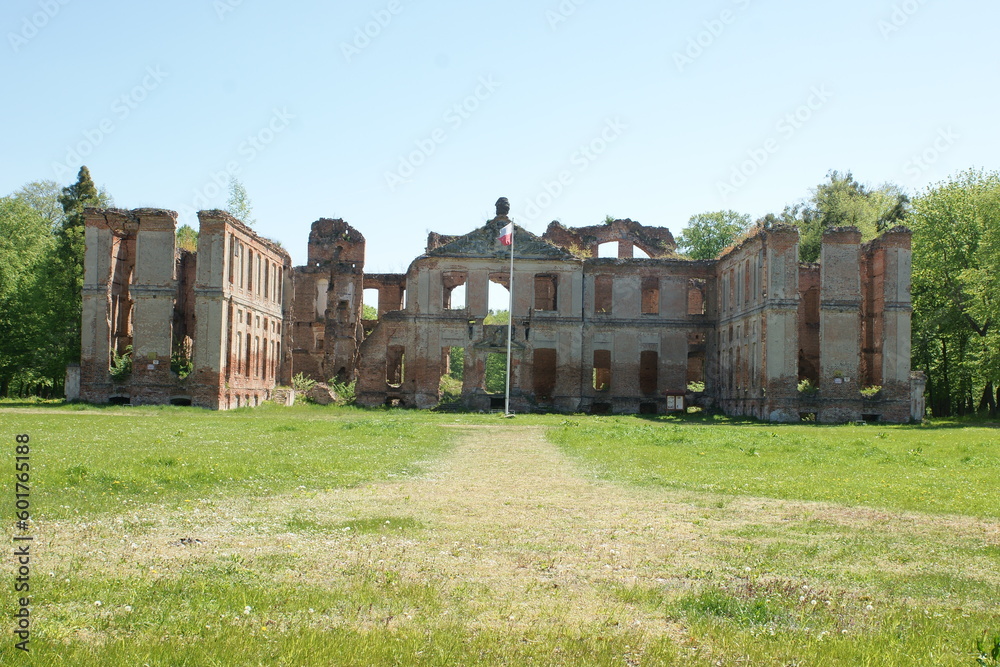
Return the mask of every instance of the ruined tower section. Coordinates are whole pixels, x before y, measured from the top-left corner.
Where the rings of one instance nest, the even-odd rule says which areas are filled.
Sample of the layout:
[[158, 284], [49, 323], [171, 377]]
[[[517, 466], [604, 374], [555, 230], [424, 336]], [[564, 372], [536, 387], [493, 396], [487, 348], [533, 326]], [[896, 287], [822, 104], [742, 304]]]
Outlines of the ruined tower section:
[[794, 227], [780, 226], [768, 230], [763, 254], [762, 283], [765, 290], [763, 295], [762, 336], [766, 413], [761, 417], [769, 421], [799, 421], [798, 394], [798, 365], [799, 337], [798, 316], [799, 294], [799, 233]]
[[793, 421], [798, 419], [797, 375], [799, 287], [798, 232], [792, 227], [778, 226], [767, 230], [761, 229], [721, 256], [716, 267], [717, 318], [715, 356], [717, 371], [714, 386], [705, 388], [715, 395], [719, 406], [725, 413], [775, 421]]
[[861, 386], [868, 389], [863, 399], [863, 410], [866, 417], [895, 422], [922, 418], [923, 414], [919, 407], [911, 415], [912, 387], [918, 385], [917, 400], [922, 396], [922, 378], [910, 378], [912, 305], [910, 293], [911, 256], [911, 232], [904, 228], [894, 228], [861, 248], [862, 294], [861, 323]]
[[364, 338], [362, 315], [364, 280], [365, 240], [363, 235], [342, 220], [321, 219], [313, 223], [309, 239], [307, 265], [295, 268], [293, 276], [294, 294], [292, 313], [294, 324], [291, 334], [293, 373], [301, 373], [323, 383], [333, 378], [341, 383], [355, 380], [359, 346]]
[[861, 232], [853, 227], [827, 229], [822, 238], [820, 270], [820, 395], [824, 405], [817, 415], [818, 420], [829, 423], [860, 420], [860, 414], [862, 314], [861, 268]]
[[291, 259], [287, 252], [276, 244], [257, 235], [240, 221], [223, 211], [199, 211], [200, 228], [198, 244], [197, 276], [194, 290], [196, 307], [192, 382], [190, 388], [194, 405], [219, 409], [258, 405], [271, 397], [271, 393], [284, 375], [286, 340], [285, 309], [289, 297], [284, 280], [291, 270]]
[[176, 212], [157, 209], [118, 210], [114, 209], [86, 209], [86, 247], [82, 326], [81, 400], [97, 403], [118, 402], [137, 405], [166, 403], [179, 392], [177, 375], [171, 371], [172, 339], [178, 288], [175, 242]]

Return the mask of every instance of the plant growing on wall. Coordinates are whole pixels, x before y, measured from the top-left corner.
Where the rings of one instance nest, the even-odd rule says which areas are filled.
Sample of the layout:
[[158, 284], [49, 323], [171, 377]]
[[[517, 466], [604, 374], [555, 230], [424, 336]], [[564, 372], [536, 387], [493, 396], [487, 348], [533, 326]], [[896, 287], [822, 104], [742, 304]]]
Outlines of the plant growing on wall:
[[123, 354], [119, 355], [115, 350], [111, 350], [110, 376], [113, 382], [118, 383], [124, 383], [131, 377], [133, 366], [133, 349], [130, 344], [125, 349]]
[[798, 392], [808, 397], [815, 396], [820, 389], [808, 379], [804, 379], [798, 383], [797, 388]]
[[175, 346], [174, 352], [171, 356], [171, 371], [177, 374], [179, 378], [183, 380], [193, 372], [193, 363], [189, 357], [188, 350], [183, 341], [179, 341]]

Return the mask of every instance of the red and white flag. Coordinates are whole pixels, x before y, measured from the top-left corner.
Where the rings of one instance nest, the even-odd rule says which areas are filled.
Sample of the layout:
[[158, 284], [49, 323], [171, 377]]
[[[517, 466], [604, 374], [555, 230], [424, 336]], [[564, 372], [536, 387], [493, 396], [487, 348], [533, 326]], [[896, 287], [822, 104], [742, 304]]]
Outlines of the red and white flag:
[[513, 240], [514, 226], [513, 221], [500, 230], [500, 234], [499, 239], [502, 245], [508, 246], [512, 245]]

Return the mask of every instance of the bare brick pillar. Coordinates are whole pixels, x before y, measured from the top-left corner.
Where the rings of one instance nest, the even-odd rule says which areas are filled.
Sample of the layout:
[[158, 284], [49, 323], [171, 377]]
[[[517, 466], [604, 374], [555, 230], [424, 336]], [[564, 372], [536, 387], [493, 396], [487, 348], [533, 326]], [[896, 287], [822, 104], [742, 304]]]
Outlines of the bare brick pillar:
[[824, 233], [821, 252], [820, 305], [820, 396], [829, 406], [817, 416], [827, 423], [860, 420], [861, 324], [861, 312], [862, 306], [860, 253], [861, 233], [856, 227], [833, 228]]

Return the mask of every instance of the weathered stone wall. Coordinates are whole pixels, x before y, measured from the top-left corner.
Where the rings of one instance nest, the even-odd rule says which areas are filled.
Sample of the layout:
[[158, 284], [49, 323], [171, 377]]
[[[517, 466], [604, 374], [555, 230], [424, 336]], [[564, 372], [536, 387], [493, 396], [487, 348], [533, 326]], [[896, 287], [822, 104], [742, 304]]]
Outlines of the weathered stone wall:
[[[513, 287], [512, 408], [518, 411], [543, 409], [563, 411], [664, 412], [667, 391], [684, 394], [689, 374], [691, 340], [704, 358], [704, 343], [709, 325], [705, 313], [703, 286], [712, 277], [711, 264], [672, 260], [582, 260], [519, 228], [515, 233], [516, 260]], [[468, 408], [484, 410], [498, 407], [499, 396], [484, 386], [488, 355], [507, 353], [507, 326], [482, 324], [488, 312], [488, 292], [491, 281], [510, 287], [509, 254], [495, 239], [508, 218], [500, 216], [466, 238], [431, 236], [428, 254], [414, 261], [404, 281], [408, 288], [406, 309], [385, 314], [362, 347], [357, 400], [366, 405], [393, 403], [427, 408], [440, 400], [438, 388], [451, 348], [463, 348], [465, 357], [462, 400]], [[607, 307], [597, 307], [593, 283], [607, 281]], [[449, 293], [459, 284], [466, 287], [465, 306], [453, 308]], [[602, 382], [595, 388], [595, 359], [608, 359], [598, 371]], [[691, 314], [691, 280], [697, 280], [695, 313]], [[383, 280], [367, 280], [366, 287], [386, 288]], [[404, 372], [397, 376], [401, 358]]]
[[292, 332], [292, 361], [295, 373], [301, 373], [319, 382], [335, 379], [340, 382], [352, 382], [355, 378], [358, 349], [364, 338], [362, 319], [365, 243], [363, 235], [342, 220], [321, 219], [313, 223], [309, 239], [308, 265], [296, 267], [293, 275]]
[[713, 392], [719, 405], [728, 414], [751, 416], [772, 421], [790, 421], [798, 419], [796, 385], [797, 381], [799, 288], [798, 233], [793, 227], [779, 226], [769, 229], [760, 229], [735, 247], [724, 252], [716, 266], [716, 289], [719, 306], [717, 319], [717, 370], [719, 381]]
[[926, 380], [919, 376], [915, 377], [910, 373], [912, 304], [910, 295], [911, 251], [911, 232], [896, 227], [861, 248], [862, 277], [862, 348], [860, 373], [863, 387], [881, 386], [882, 390], [873, 398], [862, 401], [863, 417], [893, 422], [900, 422], [912, 418], [918, 421], [924, 417], [921, 405], [910, 396], [913, 386], [918, 386], [921, 401]]
[[[429, 234], [427, 252], [413, 261], [406, 274], [364, 274], [365, 237], [342, 220], [321, 219], [312, 225], [307, 265], [292, 269], [288, 254], [224, 212], [202, 212], [197, 255], [174, 251], [175, 213], [145, 208], [136, 211], [88, 211], [81, 399], [96, 402], [119, 399], [139, 404], [184, 401], [214, 409], [255, 405], [271, 397], [274, 387], [300, 372], [319, 381], [356, 379], [359, 404], [431, 408], [441, 401], [441, 380], [458, 348], [465, 353], [460, 403], [477, 410], [502, 408], [502, 390], [486, 387], [490, 356], [507, 354], [507, 325], [486, 324], [491, 282], [513, 289], [511, 395], [513, 410], [662, 413], [676, 406], [691, 382], [705, 382], [698, 405], [773, 421], [795, 421], [805, 414], [826, 422], [866, 419], [899, 422], [922, 415], [922, 378], [910, 372], [910, 232], [899, 228], [862, 247], [856, 228], [830, 229], [824, 236], [819, 266], [798, 263], [798, 231], [792, 227], [759, 228], [717, 259], [698, 262], [677, 258], [671, 233], [627, 220], [573, 230], [554, 222], [542, 238], [516, 227], [514, 282], [510, 276], [510, 249], [498, 242], [499, 230], [511, 221], [504, 213], [463, 237]], [[108, 366], [112, 350], [122, 353], [131, 345], [136, 350], [133, 377], [120, 385], [111, 382]], [[194, 374], [183, 380], [170, 370], [171, 351], [193, 354]], [[378, 290], [378, 320], [362, 320], [363, 290]], [[618, 242], [619, 259], [597, 258], [597, 245]], [[811, 379], [820, 389], [815, 395], [797, 392], [800, 379]], [[880, 385], [880, 393], [863, 398], [860, 389]], [[653, 258], [632, 259], [634, 247]]]
[[642, 250], [651, 258], [658, 259], [676, 257], [677, 245], [670, 231], [666, 228], [648, 227], [629, 219], [617, 220], [607, 224], [576, 228], [568, 228], [555, 221], [550, 224], [542, 238], [546, 241], [566, 250], [577, 256], [597, 258], [599, 245], [606, 243], [618, 243], [619, 259], [632, 258], [636, 247]]
[[194, 405], [224, 409], [260, 404], [269, 398], [283, 373], [287, 335], [284, 313], [289, 294], [285, 291], [287, 274], [291, 272], [291, 258], [283, 248], [257, 235], [239, 220], [222, 211], [204, 211], [199, 213], [198, 269], [195, 289], [197, 333], [194, 344], [194, 372], [191, 377]]
[[[175, 212], [156, 209], [140, 209], [129, 211], [114, 209], [87, 209], [85, 213], [85, 238], [87, 250], [84, 283], [80, 398], [84, 401], [102, 403], [114, 400], [138, 405], [167, 402], [176, 388], [177, 378], [170, 370], [174, 305], [178, 287], [175, 271]], [[119, 383], [113, 382], [110, 373], [111, 351], [127, 355], [131, 346], [132, 376]]]
[[[86, 252], [80, 399], [101, 404], [113, 400], [139, 405], [172, 402], [221, 409], [265, 401], [283, 369], [283, 276], [290, 268], [290, 257], [276, 245], [259, 237], [240, 222], [222, 211], [201, 212], [198, 253], [177, 252], [175, 245], [176, 212], [155, 209], [121, 210], [86, 210]], [[122, 355], [132, 345], [132, 374], [120, 383], [112, 382], [109, 368], [112, 349]], [[193, 372], [183, 379], [171, 367], [171, 356], [186, 353], [193, 363]]]

